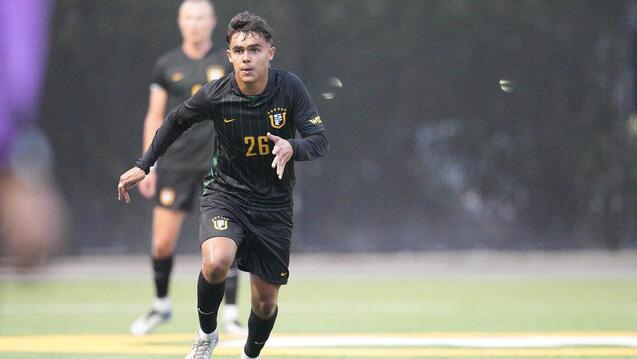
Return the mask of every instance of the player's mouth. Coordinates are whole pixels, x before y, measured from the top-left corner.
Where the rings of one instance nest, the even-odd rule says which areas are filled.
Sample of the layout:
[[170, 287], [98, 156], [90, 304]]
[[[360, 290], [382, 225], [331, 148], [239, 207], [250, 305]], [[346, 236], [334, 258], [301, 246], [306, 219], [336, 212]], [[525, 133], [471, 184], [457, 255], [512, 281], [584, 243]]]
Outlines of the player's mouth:
[[241, 74], [245, 76], [249, 76], [253, 74], [254, 72], [254, 68], [244, 68], [240, 69]]

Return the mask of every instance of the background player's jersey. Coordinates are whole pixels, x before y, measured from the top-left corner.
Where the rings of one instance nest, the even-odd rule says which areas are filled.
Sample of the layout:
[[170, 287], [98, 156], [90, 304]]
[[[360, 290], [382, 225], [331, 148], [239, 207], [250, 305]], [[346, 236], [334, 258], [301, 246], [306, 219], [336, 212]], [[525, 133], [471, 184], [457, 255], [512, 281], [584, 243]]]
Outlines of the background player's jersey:
[[[158, 59], [154, 68], [151, 81], [151, 92], [156, 85], [168, 93], [167, 111], [184, 102], [199, 90], [205, 83], [221, 78], [231, 70], [225, 51], [221, 48], [213, 48], [204, 57], [198, 60], [194, 60], [187, 57], [180, 48], [175, 48]], [[206, 169], [210, 167], [210, 156], [213, 146], [213, 126], [211, 122], [205, 121], [195, 125], [175, 142], [161, 159], [159, 164], [162, 168], [172, 170], [189, 170]]]
[[[259, 96], [245, 96], [240, 92], [233, 73], [206, 85], [194, 96], [171, 112], [144, 157], [138, 162], [138, 166], [146, 171], [155, 159], [184, 131], [193, 124], [211, 118], [215, 126], [215, 143], [211, 171], [205, 182], [204, 194], [223, 192], [252, 208], [279, 208], [291, 205], [294, 180], [294, 161], [290, 160], [286, 166], [283, 179], [279, 180], [271, 164], [274, 157], [271, 153], [274, 144], [265, 136], [268, 132], [289, 140], [294, 150], [294, 160], [309, 160], [323, 155], [328, 150], [322, 122], [317, 112], [315, 105], [300, 79], [287, 71], [269, 69], [267, 88]], [[293, 140], [297, 129], [304, 139]]]

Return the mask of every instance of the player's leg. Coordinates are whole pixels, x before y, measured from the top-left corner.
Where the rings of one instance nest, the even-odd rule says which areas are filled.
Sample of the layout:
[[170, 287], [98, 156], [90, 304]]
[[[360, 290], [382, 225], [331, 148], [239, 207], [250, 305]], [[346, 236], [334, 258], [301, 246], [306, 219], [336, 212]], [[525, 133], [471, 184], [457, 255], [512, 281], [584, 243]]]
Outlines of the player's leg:
[[[281, 285], [287, 284], [289, 276], [289, 262], [291, 242], [291, 237], [293, 225], [291, 208], [287, 208], [276, 211], [251, 211], [249, 227], [251, 233], [250, 240], [250, 254], [247, 258], [247, 266], [251, 274], [251, 311], [248, 323], [248, 335], [242, 356], [243, 359], [257, 358], [269, 337], [275, 323], [278, 311], [278, 293]], [[246, 264], [242, 256], [239, 265], [243, 268]]]
[[237, 303], [237, 297], [239, 277], [239, 271], [237, 267], [237, 262], [235, 259], [228, 273], [226, 280], [223, 313], [223, 328], [226, 333], [237, 335], [247, 335], [247, 329], [240, 324], [239, 319], [239, 309]]
[[237, 249], [237, 245], [234, 240], [226, 237], [214, 237], [204, 241], [202, 245], [202, 265], [197, 284], [197, 308], [200, 327], [194, 340], [191, 352], [186, 357], [186, 359], [208, 359], [218, 342], [217, 321], [217, 316], [220, 305], [224, 295], [225, 281], [227, 274], [236, 254]]
[[185, 216], [185, 212], [180, 210], [175, 210], [159, 206], [156, 206], [153, 211], [153, 224], [152, 247], [151, 254], [156, 297], [153, 303], [152, 309], [145, 315], [134, 321], [130, 328], [131, 333], [135, 335], [143, 335], [148, 333], [154, 329], [160, 324], [171, 318], [171, 303], [168, 294], [169, 282], [173, 264], [174, 250]]
[[241, 359], [247, 359], [258, 358], [259, 355], [270, 335], [275, 323], [278, 311], [277, 301], [280, 285], [267, 282], [256, 275], [251, 274], [250, 278], [251, 282], [251, 311], [248, 323], [248, 328], [249, 332]]

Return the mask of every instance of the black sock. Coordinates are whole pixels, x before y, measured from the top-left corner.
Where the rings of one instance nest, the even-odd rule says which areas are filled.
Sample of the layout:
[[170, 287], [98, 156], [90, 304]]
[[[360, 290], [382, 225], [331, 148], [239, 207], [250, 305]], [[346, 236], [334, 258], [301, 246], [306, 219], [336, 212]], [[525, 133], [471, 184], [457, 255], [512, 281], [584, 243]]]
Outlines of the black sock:
[[169, 281], [173, 263], [173, 255], [162, 259], [152, 258], [152, 263], [154, 274], [154, 278], [156, 293], [157, 298], [163, 298], [167, 296], [168, 292]]
[[278, 312], [278, 306], [273, 315], [269, 318], [264, 320], [259, 318], [252, 310], [249, 317], [248, 326], [249, 331], [246, 343], [244, 349], [245, 354], [251, 357], [258, 357], [273, 328]]
[[235, 305], [237, 302], [237, 295], [238, 279], [238, 275], [234, 274], [236, 275], [230, 276], [230, 275], [226, 278], [225, 293], [225, 303], [228, 305]]
[[225, 281], [218, 284], [211, 284], [206, 281], [202, 273], [200, 272], [197, 286], [198, 312], [200, 327], [204, 333], [209, 334], [216, 330], [217, 326], [217, 316], [219, 307], [223, 298], [224, 293]]

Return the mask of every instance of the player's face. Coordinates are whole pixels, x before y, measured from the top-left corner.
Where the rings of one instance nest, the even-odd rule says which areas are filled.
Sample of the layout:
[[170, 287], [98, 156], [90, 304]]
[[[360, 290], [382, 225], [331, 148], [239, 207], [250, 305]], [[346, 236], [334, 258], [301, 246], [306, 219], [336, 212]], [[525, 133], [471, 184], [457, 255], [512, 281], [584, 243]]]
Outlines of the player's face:
[[262, 37], [258, 34], [252, 33], [237, 32], [232, 36], [227, 53], [230, 61], [233, 65], [237, 80], [247, 85], [259, 84], [267, 80], [267, 73], [269, 66], [269, 62], [274, 58], [275, 49]]
[[210, 41], [212, 32], [216, 23], [214, 12], [209, 3], [203, 2], [184, 2], [179, 10], [178, 23], [181, 33], [183, 41], [187, 43], [199, 43], [207, 41]]

